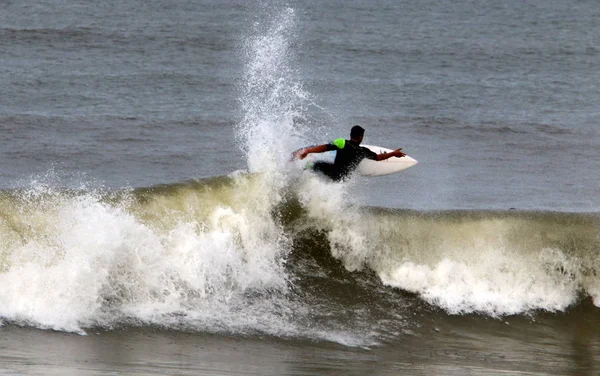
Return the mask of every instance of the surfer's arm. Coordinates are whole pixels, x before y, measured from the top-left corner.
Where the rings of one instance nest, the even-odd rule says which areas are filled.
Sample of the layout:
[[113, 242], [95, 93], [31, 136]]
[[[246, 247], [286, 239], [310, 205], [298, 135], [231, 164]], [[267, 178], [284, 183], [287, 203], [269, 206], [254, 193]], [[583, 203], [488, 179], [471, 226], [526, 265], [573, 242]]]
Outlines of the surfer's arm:
[[392, 157], [396, 157], [400, 158], [406, 156], [406, 154], [402, 152], [402, 147], [391, 152], [378, 154], [377, 155], [375, 161], [380, 161], [388, 159]]
[[312, 146], [301, 149], [293, 153], [294, 157], [295, 157], [302, 160], [303, 159], [309, 154], [314, 153], [322, 153], [331, 150], [331, 144], [321, 144], [323, 145]]

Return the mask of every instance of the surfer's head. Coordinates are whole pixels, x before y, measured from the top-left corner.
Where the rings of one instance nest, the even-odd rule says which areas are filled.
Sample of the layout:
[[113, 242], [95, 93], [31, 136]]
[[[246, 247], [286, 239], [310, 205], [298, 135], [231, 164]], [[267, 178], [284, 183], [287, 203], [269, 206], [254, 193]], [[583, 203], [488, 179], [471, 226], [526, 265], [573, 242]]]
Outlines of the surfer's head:
[[351, 128], [350, 136], [351, 140], [359, 143], [362, 142], [365, 130], [361, 126], [357, 125], [356, 125]]

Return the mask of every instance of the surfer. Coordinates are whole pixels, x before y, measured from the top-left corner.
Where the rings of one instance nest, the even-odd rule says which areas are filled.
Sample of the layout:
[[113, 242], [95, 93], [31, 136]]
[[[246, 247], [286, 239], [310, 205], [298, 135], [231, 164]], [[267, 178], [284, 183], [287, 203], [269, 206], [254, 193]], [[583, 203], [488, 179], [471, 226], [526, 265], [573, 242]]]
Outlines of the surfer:
[[378, 154], [365, 147], [359, 146], [363, 139], [365, 130], [360, 125], [356, 125], [351, 128], [350, 136], [350, 140], [339, 138], [328, 144], [307, 147], [299, 150], [293, 153], [295, 158], [304, 159], [308, 154], [315, 153], [321, 153], [329, 151], [337, 151], [335, 159], [333, 164], [328, 162], [320, 161], [315, 162], [312, 169], [322, 173], [335, 181], [345, 180], [356, 168], [361, 161], [366, 158], [377, 161], [385, 160], [392, 157], [396, 157], [400, 158], [406, 155], [401, 148], [395, 150], [391, 152]]

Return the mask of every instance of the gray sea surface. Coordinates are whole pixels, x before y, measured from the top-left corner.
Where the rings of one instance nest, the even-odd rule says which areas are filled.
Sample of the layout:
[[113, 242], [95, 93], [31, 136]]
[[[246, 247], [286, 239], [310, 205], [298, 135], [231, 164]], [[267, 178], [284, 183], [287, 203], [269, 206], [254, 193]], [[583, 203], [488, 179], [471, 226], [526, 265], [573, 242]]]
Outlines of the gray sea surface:
[[84, 180], [113, 187], [141, 187], [193, 178], [225, 175], [247, 166], [234, 127], [244, 115], [239, 103], [240, 85], [244, 85], [244, 42], [253, 25], [287, 7], [295, 9], [295, 25], [291, 36], [289, 66], [312, 100], [313, 129], [307, 142], [319, 143], [347, 136], [350, 126], [358, 122], [367, 129], [365, 142], [392, 148], [401, 147], [421, 163], [406, 173], [364, 181], [361, 192], [364, 204], [419, 209], [480, 208], [591, 211], [598, 210], [600, 92], [599, 9], [594, 1], [465, 2], [439, 1], [377, 1], [219, 2], [107, 1], [98, 3], [82, 1], [3, 2], [0, 11], [0, 134], [0, 186], [16, 187], [51, 170], [67, 183]]
[[[473, 1], [427, 0], [166, 1], [0, 0], [0, 375], [231, 374], [306, 375], [468, 375], [597, 375], [600, 369], [599, 213], [600, 209], [600, 5], [594, 0]], [[267, 179], [297, 148], [348, 136], [353, 124], [365, 127], [365, 144], [402, 149], [420, 163], [404, 172], [376, 178], [357, 177], [341, 186], [301, 177], [282, 187]]]

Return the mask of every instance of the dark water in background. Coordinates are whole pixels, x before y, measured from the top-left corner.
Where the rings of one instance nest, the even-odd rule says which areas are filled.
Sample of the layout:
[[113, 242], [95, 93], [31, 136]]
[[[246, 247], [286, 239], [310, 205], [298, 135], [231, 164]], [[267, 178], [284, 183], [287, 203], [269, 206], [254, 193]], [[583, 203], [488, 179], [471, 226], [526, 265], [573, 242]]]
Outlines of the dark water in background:
[[[600, 7], [592, 1], [509, 2], [387, 1], [276, 2], [43, 1], [0, 3], [0, 317], [5, 324], [5, 369], [20, 369], [18, 358], [42, 368], [52, 362], [40, 349], [29, 358], [15, 349], [50, 340], [75, 351], [81, 342], [61, 333], [103, 332], [85, 359], [108, 358], [92, 367], [54, 365], [57, 374], [75, 370], [150, 372], [126, 361], [103, 349], [125, 341], [132, 348], [166, 348], [179, 341], [179, 352], [198, 357], [196, 338], [212, 337], [215, 349], [233, 337], [247, 353], [263, 347], [278, 354], [267, 374], [370, 373], [448, 374], [514, 372], [526, 374], [596, 374], [600, 348], [599, 211], [600, 77]], [[354, 123], [365, 125], [368, 144], [403, 148], [421, 164], [400, 174], [333, 185], [307, 175], [287, 173], [289, 151], [345, 135]], [[226, 345], [229, 360], [240, 368], [257, 364]], [[61, 335], [43, 337], [12, 325], [57, 330]], [[159, 346], [143, 333], [159, 329]], [[312, 359], [306, 352], [314, 346], [323, 354]], [[290, 356], [296, 368], [276, 363]], [[175, 369], [182, 374], [199, 372], [192, 367]], [[227, 175], [247, 168], [252, 174]], [[344, 353], [366, 347], [372, 352]]]
[[[286, 60], [289, 70], [285, 78], [292, 84], [301, 84], [315, 106], [303, 112], [313, 118], [300, 133], [312, 143], [347, 135], [350, 125], [361, 122], [368, 130], [366, 142], [390, 147], [401, 146], [422, 164], [402, 175], [369, 181], [360, 198], [372, 205], [421, 209], [468, 208], [516, 208], [571, 211], [598, 211], [598, 99], [600, 95], [598, 32], [599, 9], [593, 1], [494, 2], [299, 2], [289, 4], [295, 11], [293, 25], [285, 36], [291, 45]], [[112, 187], [140, 186], [181, 181], [188, 178], [218, 176], [246, 166], [232, 127], [245, 114], [240, 108], [240, 87], [246, 83], [244, 50], [254, 22], [270, 23], [284, 7], [284, 3], [254, 4], [243, 2], [78, 2], [46, 1], [42, 2], [3, 2], [0, 17], [2, 136], [0, 150], [3, 162], [0, 171], [3, 187], [19, 186], [32, 175], [44, 174], [52, 167], [62, 175], [79, 174]], [[288, 138], [288, 151], [303, 142]]]

